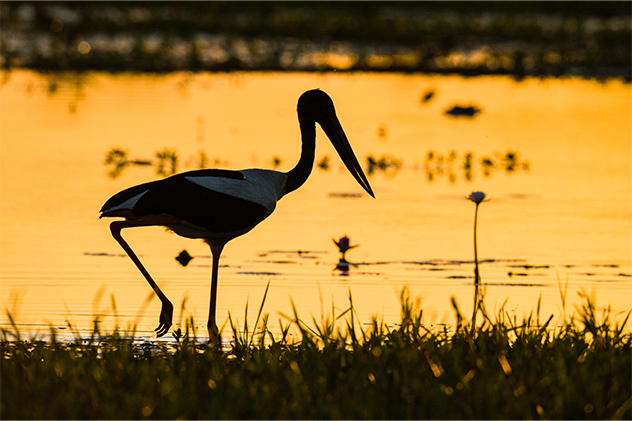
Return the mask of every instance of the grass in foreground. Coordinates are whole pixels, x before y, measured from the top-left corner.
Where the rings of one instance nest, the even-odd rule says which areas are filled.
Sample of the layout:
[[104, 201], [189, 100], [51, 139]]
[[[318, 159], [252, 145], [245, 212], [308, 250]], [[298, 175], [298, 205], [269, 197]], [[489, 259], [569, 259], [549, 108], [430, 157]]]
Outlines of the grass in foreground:
[[[482, 307], [482, 324], [474, 328], [460, 314], [454, 302], [458, 322], [454, 330], [431, 331], [422, 324], [422, 311], [414, 306], [405, 289], [402, 293], [402, 323], [393, 330], [374, 319], [368, 327], [359, 328], [352, 306], [335, 319], [346, 321], [346, 329], [334, 328], [336, 320], [325, 320], [311, 329], [295, 314], [276, 339], [268, 328], [268, 316], [262, 317], [255, 333], [233, 328], [234, 340], [229, 351], [196, 341], [192, 322], [174, 350], [166, 346], [150, 349], [115, 332], [105, 336], [96, 335], [86, 343], [79, 338], [73, 343], [50, 341], [8, 341], [9, 336], [18, 332], [3, 332], [1, 370], [0, 418], [7, 419], [279, 419], [475, 419], [631, 419], [632, 337], [621, 325], [611, 322], [609, 311], [598, 321], [594, 304], [587, 296], [576, 320], [566, 320], [559, 327], [550, 326], [552, 317], [542, 324], [537, 316], [525, 318], [519, 325], [501, 310], [493, 322]], [[290, 326], [300, 332], [297, 340], [290, 340]]]

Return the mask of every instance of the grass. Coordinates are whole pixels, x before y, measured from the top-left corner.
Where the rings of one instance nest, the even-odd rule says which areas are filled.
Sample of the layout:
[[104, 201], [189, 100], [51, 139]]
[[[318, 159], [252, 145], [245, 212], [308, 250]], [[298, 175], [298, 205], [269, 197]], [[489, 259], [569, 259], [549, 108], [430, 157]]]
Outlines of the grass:
[[[89, 339], [63, 343], [52, 336], [50, 341], [14, 339], [18, 329], [3, 332], [1, 374], [0, 417], [4, 419], [228, 419], [411, 419], [631, 419], [632, 334], [623, 331], [627, 320], [614, 324], [609, 308], [599, 316], [594, 302], [587, 296], [576, 314], [553, 327], [552, 316], [541, 322], [538, 311], [519, 322], [502, 309], [493, 317], [481, 305], [479, 326], [471, 326], [452, 300], [458, 323], [453, 328], [431, 329], [423, 324], [423, 310], [417, 307], [404, 288], [401, 297], [401, 322], [394, 329], [375, 319], [366, 325], [358, 323], [350, 294], [350, 307], [340, 314], [313, 321], [313, 327], [301, 320], [297, 311], [280, 324], [281, 335], [271, 334], [269, 316], [259, 310], [256, 329], [240, 328], [230, 321], [233, 340], [228, 349], [204, 344], [196, 338], [195, 322], [188, 320], [185, 332], [175, 332], [176, 345], [144, 346], [116, 330], [103, 336], [96, 331]], [[299, 335], [289, 335], [293, 328]]]

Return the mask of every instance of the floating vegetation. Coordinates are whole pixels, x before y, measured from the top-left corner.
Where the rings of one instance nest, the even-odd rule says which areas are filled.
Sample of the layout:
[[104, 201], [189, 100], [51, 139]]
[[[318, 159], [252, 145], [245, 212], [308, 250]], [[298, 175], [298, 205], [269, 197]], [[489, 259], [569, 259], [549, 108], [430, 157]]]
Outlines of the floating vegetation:
[[[431, 150], [426, 153], [426, 159], [423, 165], [427, 180], [431, 182], [439, 177], [446, 176], [450, 183], [454, 183], [459, 179], [458, 174], [461, 173], [464, 180], [469, 182], [473, 180], [474, 176], [474, 168], [477, 162], [474, 158], [474, 152], [466, 152], [459, 161], [459, 152], [452, 150], [446, 155]], [[497, 171], [503, 171], [508, 174], [514, 173], [519, 171], [528, 172], [530, 169], [530, 162], [526, 160], [521, 159], [519, 153], [512, 150], [509, 150], [504, 153], [497, 152], [492, 156], [486, 155], [481, 157], [478, 161], [482, 174], [487, 178]]]
[[366, 159], [367, 163], [367, 172], [369, 176], [373, 174], [378, 171], [388, 174], [394, 175], [402, 166], [402, 162], [398, 159], [387, 154], [377, 158], [372, 155], [368, 155]]
[[503, 286], [518, 287], [544, 287], [548, 286], [546, 284], [538, 283], [528, 283], [506, 282], [495, 282], [493, 283], [489, 283], [489, 285]]
[[478, 107], [473, 105], [465, 106], [455, 105], [445, 111], [445, 114], [452, 117], [464, 117], [473, 118], [478, 114], [482, 112], [482, 109]]
[[[479, 167], [483, 176], [488, 177], [499, 171], [503, 171], [507, 174], [530, 171], [530, 161], [521, 158], [519, 153], [510, 149], [504, 153], [496, 152], [492, 155], [485, 155], [475, 160], [474, 152], [467, 152], [461, 155], [453, 149], [445, 155], [431, 150], [427, 152], [423, 167], [428, 181], [432, 182], [441, 177], [446, 177], [450, 183], [456, 183], [459, 177], [468, 182], [473, 181], [475, 168]], [[125, 170], [132, 167], [154, 167], [158, 176], [165, 177], [175, 174], [183, 166], [187, 169], [195, 169], [216, 168], [229, 163], [216, 158], [210, 163], [206, 153], [201, 149], [196, 157], [190, 157], [184, 160], [180, 159], [177, 150], [170, 148], [166, 148], [155, 153], [153, 159], [131, 158], [126, 150], [119, 148], [113, 148], [106, 153], [104, 165], [112, 167], [107, 176], [117, 178]], [[379, 172], [393, 178], [404, 166], [404, 161], [388, 154], [379, 157], [369, 154], [366, 158], [366, 171], [368, 176], [372, 176]], [[333, 169], [329, 155], [325, 155], [315, 164], [321, 171], [329, 171]], [[329, 197], [350, 198], [363, 197], [359, 194], [348, 192], [330, 192]], [[273, 156], [269, 161], [270, 166], [275, 169], [279, 168], [284, 160], [278, 156]]]
[[184, 267], [186, 267], [190, 262], [193, 258], [188, 252], [186, 249], [184, 249], [176, 256], [175, 260], [179, 263]]
[[[127, 150], [119, 148], [113, 148], [106, 153], [104, 164], [113, 167], [108, 173], [108, 177], [115, 178], [121, 175], [124, 170], [133, 166], [152, 166], [156, 168], [156, 174], [163, 177], [166, 177], [177, 173], [180, 165], [180, 158], [176, 149], [168, 148], [158, 151], [154, 154], [155, 159], [130, 159]], [[200, 150], [196, 159], [188, 159], [187, 163], [196, 162], [196, 168], [201, 169], [208, 168], [209, 164], [209, 159], [204, 151]], [[220, 164], [220, 159], [215, 159], [214, 164]]]
[[[427, 152], [425, 161], [423, 167], [426, 173], [427, 180], [431, 182], [435, 180], [436, 176], [447, 174], [450, 182], [453, 183], [457, 180], [456, 174], [454, 171], [454, 165], [458, 155], [456, 151], [452, 151], [446, 156], [438, 154], [431, 150]], [[464, 158], [463, 167], [466, 180], [471, 181], [472, 153], [467, 153]]]
[[271, 276], [269, 277], [276, 276], [280, 276], [284, 275], [283, 273], [279, 272], [256, 271], [238, 271], [237, 274], [247, 275], [262, 276]]
[[122, 149], [118, 148], [114, 148], [106, 153], [105, 164], [113, 166], [113, 169], [107, 174], [112, 178], [118, 177], [125, 168], [130, 165], [136, 165], [143, 166], [152, 165], [151, 161], [135, 159], [128, 159], [128, 152]]
[[550, 267], [550, 265], [533, 265], [525, 264], [523, 265], [507, 265], [510, 267], [518, 268], [522, 268], [526, 270], [533, 269], [549, 269]]
[[383, 141], [387, 139], [388, 129], [387, 125], [385, 123], [381, 123], [378, 127], [377, 132], [378, 138]]
[[200, 149], [198, 153], [198, 162], [197, 167], [201, 169], [208, 168], [209, 166], [209, 159], [204, 150]]
[[324, 155], [317, 163], [317, 166], [322, 170], [327, 171], [331, 168], [330, 159], [328, 155]]
[[272, 159], [271, 164], [273, 169], [278, 169], [283, 161], [280, 157], [276, 156], [275, 155]]
[[104, 252], [84, 252], [84, 255], [88, 256], [99, 257], [126, 257], [126, 255], [124, 254], [119, 254]]
[[329, 197], [340, 198], [349, 198], [356, 199], [364, 197], [364, 195], [360, 193], [346, 192], [331, 192], [327, 194]]
[[267, 257], [268, 255], [279, 254], [284, 254], [290, 256], [296, 255], [297, 257], [304, 258], [313, 259], [318, 257], [316, 256], [328, 253], [326, 251], [304, 250], [270, 250], [265, 252], [258, 255], [260, 257]]
[[422, 95], [420, 100], [422, 104], [428, 103], [429, 102], [434, 98], [436, 93], [435, 89], [427, 89]]
[[173, 149], [168, 148], [161, 151], [156, 152], [157, 164], [156, 162], [157, 171], [156, 169], [157, 174], [166, 177], [174, 174], [177, 172], [178, 164], [178, 156], [177, 152]]
[[514, 276], [523, 276], [525, 277], [530, 275], [526, 273], [518, 272], [508, 271], [507, 274], [508, 277], [510, 278]]

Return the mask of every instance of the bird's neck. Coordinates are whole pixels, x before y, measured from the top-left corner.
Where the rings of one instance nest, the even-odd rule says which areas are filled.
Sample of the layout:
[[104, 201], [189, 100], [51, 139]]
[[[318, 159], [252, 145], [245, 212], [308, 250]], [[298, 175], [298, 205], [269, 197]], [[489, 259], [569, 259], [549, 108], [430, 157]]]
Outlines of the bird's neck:
[[315, 142], [316, 134], [315, 121], [312, 119], [302, 118], [299, 114], [299, 122], [302, 140], [302, 148], [299, 161], [295, 167], [287, 173], [287, 179], [283, 194], [289, 193], [299, 188], [308, 178], [312, 170], [315, 154]]

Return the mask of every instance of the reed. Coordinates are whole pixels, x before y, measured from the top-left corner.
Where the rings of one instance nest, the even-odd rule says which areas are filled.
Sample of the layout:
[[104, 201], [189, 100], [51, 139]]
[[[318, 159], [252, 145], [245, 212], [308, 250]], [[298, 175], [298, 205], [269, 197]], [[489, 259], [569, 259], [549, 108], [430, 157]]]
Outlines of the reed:
[[[160, 343], [149, 348], [132, 337], [124, 337], [118, 329], [106, 334], [96, 331], [89, 337], [67, 342], [58, 341], [53, 332], [49, 341], [23, 339], [16, 326], [2, 332], [1, 353], [0, 416], [4, 419], [227, 419], [400, 419], [404, 418], [427, 419], [631, 419], [632, 336], [623, 329], [628, 319], [616, 324], [608, 307], [600, 315], [593, 299], [584, 293], [583, 304], [575, 314], [552, 326], [553, 315], [541, 323], [539, 310], [520, 321], [501, 308], [495, 316], [480, 307], [481, 323], [471, 327], [452, 299], [458, 323], [452, 328], [432, 329], [423, 323], [423, 312], [404, 289], [401, 294], [401, 322], [391, 327], [374, 318], [368, 325], [359, 324], [350, 293], [348, 310], [313, 321], [313, 327], [301, 320], [297, 308], [281, 325], [281, 334], [273, 335], [261, 304], [256, 326], [240, 328], [230, 320], [233, 339], [228, 349], [198, 341], [193, 320], [188, 318], [184, 332], [175, 332], [176, 346]], [[298, 331], [299, 335], [289, 335], [290, 328]]]

